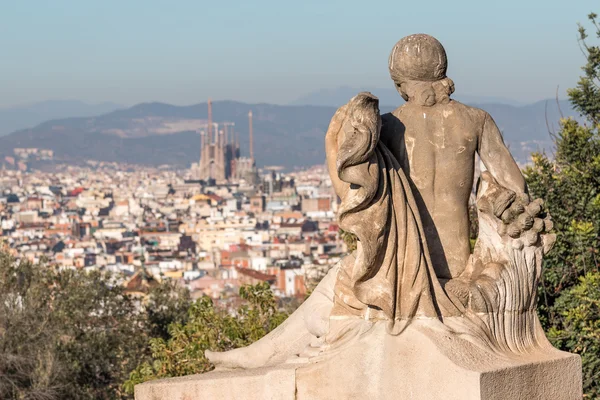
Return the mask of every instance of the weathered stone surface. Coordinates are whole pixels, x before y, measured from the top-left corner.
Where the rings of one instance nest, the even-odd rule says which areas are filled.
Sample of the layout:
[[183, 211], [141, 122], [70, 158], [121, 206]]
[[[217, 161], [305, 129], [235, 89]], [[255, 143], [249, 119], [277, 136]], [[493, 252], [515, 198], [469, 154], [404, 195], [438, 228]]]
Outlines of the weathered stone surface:
[[555, 350], [533, 356], [516, 359], [500, 359], [454, 334], [440, 329], [429, 321], [420, 321], [412, 324], [399, 336], [386, 335], [385, 326], [376, 326], [347, 349], [335, 354], [333, 358], [299, 368], [296, 375], [297, 399], [333, 399], [430, 400], [434, 399], [455, 400], [536, 400], [549, 399], [572, 400], [581, 398], [581, 366], [579, 357]]
[[394, 336], [387, 334], [384, 324], [376, 324], [350, 347], [338, 352], [333, 356], [315, 360], [307, 364], [284, 364], [265, 368], [217, 372], [145, 383], [136, 387], [136, 400], [157, 400], [162, 399], [185, 400], [229, 399], [244, 400], [267, 399], [322, 400], [337, 399], [424, 400], [440, 399], [449, 400], [568, 400], [581, 399], [581, 367], [579, 357], [555, 350], [540, 356], [511, 360], [499, 359], [466, 341], [446, 332], [428, 321], [421, 321], [408, 327], [402, 335]]
[[294, 400], [296, 391], [295, 384], [295, 365], [289, 365], [282, 365], [272, 368], [265, 367], [253, 369], [237, 370], [233, 372], [217, 371], [204, 374], [152, 381], [135, 386], [135, 400], [194, 400], [198, 399], [207, 400], [244, 399], [263, 400]]

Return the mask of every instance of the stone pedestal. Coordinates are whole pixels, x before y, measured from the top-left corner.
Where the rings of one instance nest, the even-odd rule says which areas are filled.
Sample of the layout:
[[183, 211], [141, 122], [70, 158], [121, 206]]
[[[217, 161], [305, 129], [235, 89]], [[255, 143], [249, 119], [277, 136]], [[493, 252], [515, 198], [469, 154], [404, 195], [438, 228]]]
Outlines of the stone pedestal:
[[214, 371], [209, 373], [153, 381], [135, 386], [135, 399], [152, 400], [167, 399], [171, 400], [222, 399], [290, 400], [295, 399], [296, 371], [296, 365], [286, 365], [270, 368], [261, 368], [231, 372]]
[[455, 400], [578, 400], [582, 398], [580, 358], [576, 355], [553, 350], [527, 354], [511, 359], [502, 359], [454, 335], [433, 329], [425, 324], [416, 323], [397, 337], [386, 334], [383, 324], [375, 327], [342, 349], [332, 351], [331, 356], [314, 359], [307, 363], [291, 363], [258, 369], [212, 372], [205, 374], [149, 382], [136, 386], [136, 400], [210, 400], [225, 399], [248, 400], [387, 399], [430, 400], [434, 399]]

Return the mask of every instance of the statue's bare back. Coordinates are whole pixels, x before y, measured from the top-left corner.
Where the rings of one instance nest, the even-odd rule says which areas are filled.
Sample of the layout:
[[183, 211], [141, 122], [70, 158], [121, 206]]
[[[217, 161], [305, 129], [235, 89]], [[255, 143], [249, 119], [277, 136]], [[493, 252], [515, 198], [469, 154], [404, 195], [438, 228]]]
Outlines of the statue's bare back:
[[[521, 193], [525, 186], [521, 173], [505, 146], [494, 122], [486, 112], [449, 99], [430, 106], [419, 104], [418, 99], [411, 99], [393, 112], [383, 116], [382, 139], [392, 151], [409, 177], [423, 223], [434, 268], [439, 279], [449, 279], [458, 277], [466, 267], [470, 253], [469, 211], [468, 206], [474, 178], [476, 153], [481, 153], [485, 166], [492, 170], [505, 169], [507, 179], [499, 179], [505, 186]], [[482, 147], [487, 153], [492, 152], [495, 157], [489, 157], [481, 152]]]

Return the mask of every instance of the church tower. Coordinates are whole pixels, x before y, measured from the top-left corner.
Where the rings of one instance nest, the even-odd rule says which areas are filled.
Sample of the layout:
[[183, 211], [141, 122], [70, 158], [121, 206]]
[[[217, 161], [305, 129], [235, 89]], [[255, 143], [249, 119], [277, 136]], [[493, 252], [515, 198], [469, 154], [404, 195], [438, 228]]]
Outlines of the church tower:
[[201, 132], [201, 155], [198, 170], [198, 178], [207, 181], [212, 179], [220, 183], [226, 179], [225, 156], [225, 143], [223, 131], [219, 129], [219, 124], [213, 123], [212, 112], [212, 101], [209, 99], [207, 103], [208, 109], [208, 118], [206, 130]]

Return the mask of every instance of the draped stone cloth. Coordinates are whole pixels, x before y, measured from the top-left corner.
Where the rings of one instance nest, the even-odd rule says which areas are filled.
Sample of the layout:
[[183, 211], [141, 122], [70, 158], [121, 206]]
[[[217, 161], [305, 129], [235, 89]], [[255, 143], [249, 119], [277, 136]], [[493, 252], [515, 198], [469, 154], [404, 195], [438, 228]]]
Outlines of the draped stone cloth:
[[461, 311], [449, 298], [436, 277], [430, 258], [417, 206], [406, 175], [388, 148], [379, 139], [380, 119], [376, 97], [361, 93], [350, 102], [349, 119], [345, 125], [345, 133], [338, 143], [337, 162], [337, 172], [340, 179], [349, 185], [349, 189], [341, 195], [341, 203], [338, 211], [340, 227], [358, 236], [357, 251], [340, 264], [335, 287], [335, 304], [331, 316], [333, 320], [355, 315], [371, 320], [389, 320], [388, 331], [394, 334], [401, 333], [414, 317], [439, 318], [460, 315]]

